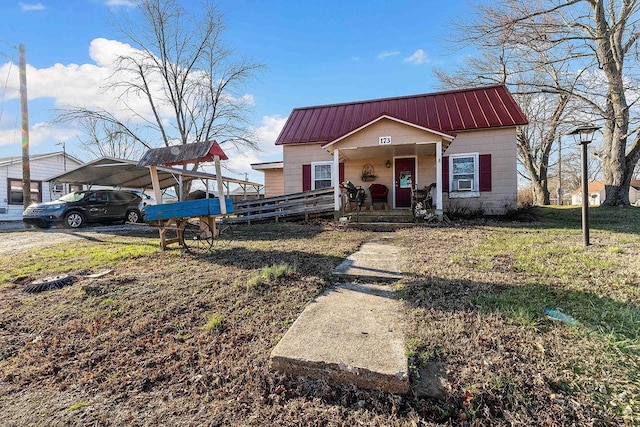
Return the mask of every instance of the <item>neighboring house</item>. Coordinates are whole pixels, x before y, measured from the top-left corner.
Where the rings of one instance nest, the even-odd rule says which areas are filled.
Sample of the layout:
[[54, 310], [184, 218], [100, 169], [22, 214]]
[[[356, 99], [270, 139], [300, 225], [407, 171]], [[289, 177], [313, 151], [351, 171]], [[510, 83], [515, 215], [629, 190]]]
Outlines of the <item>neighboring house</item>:
[[266, 197], [334, 186], [335, 209], [340, 210], [341, 198], [339, 184], [346, 180], [366, 189], [374, 182], [388, 187], [388, 205], [393, 209], [405, 209], [411, 206], [411, 190], [435, 184], [433, 203], [438, 212], [462, 208], [489, 214], [501, 214], [516, 207], [517, 182], [516, 161], [516, 129], [527, 124], [527, 119], [505, 86], [499, 85], [426, 94], [294, 109], [276, 141], [283, 149], [283, 162], [252, 164], [254, 169], [265, 172]]
[[[600, 206], [605, 199], [605, 183], [601, 181], [596, 181], [588, 184], [589, 204], [591, 206]], [[629, 200], [632, 205], [640, 205], [640, 180], [632, 180], [630, 184], [629, 193]], [[572, 205], [582, 205], [582, 188], [576, 190], [572, 193], [571, 200]]]
[[[60, 183], [50, 184], [48, 178], [82, 165], [81, 161], [63, 152], [56, 152], [47, 154], [31, 155], [30, 162], [31, 198], [33, 202], [45, 202], [54, 200], [67, 193], [76, 190], [78, 186], [72, 186]], [[0, 159], [0, 221], [22, 220], [23, 204], [23, 176], [22, 157], [6, 157]]]
[[252, 186], [245, 186], [243, 187], [238, 187], [233, 190], [229, 193], [229, 197], [235, 202], [239, 202], [243, 200], [250, 200], [263, 198], [265, 197], [264, 186], [260, 186], [259, 190]]

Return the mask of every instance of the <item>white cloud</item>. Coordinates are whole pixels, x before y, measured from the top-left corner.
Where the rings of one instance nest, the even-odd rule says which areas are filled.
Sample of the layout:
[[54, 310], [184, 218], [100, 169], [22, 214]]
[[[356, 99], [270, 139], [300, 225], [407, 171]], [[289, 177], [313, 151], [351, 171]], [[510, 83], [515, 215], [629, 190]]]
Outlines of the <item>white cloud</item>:
[[106, 6], [111, 7], [125, 7], [132, 8], [137, 6], [138, 1], [136, 0], [106, 0], [105, 2]]
[[115, 63], [120, 56], [134, 56], [137, 50], [126, 43], [124, 43], [119, 41], [102, 38], [97, 38], [92, 40], [89, 47], [89, 54], [99, 67], [114, 68]]
[[[153, 120], [153, 114], [145, 97], [133, 92], [119, 97], [121, 90], [113, 87], [113, 83], [127, 79], [126, 75], [116, 74], [117, 59], [122, 56], [135, 57], [140, 52], [128, 44], [103, 38], [96, 38], [90, 43], [89, 54], [93, 63], [79, 64], [65, 64], [57, 63], [49, 67], [39, 68], [27, 65], [27, 90], [29, 101], [48, 97], [53, 101], [55, 108], [62, 108], [71, 106], [91, 108], [100, 108], [115, 113], [120, 111], [120, 120], [134, 120], [131, 111], [135, 111], [140, 116], [136, 119]], [[17, 65], [12, 63], [0, 64], [0, 81], [7, 82], [2, 102], [19, 98], [19, 70]], [[238, 102], [248, 106], [255, 105], [255, 99], [250, 93], [236, 99], [229, 98], [229, 102]], [[152, 90], [161, 93], [163, 89], [161, 79], [152, 77], [147, 81]], [[173, 116], [172, 107], [167, 103], [161, 103], [159, 109], [160, 116], [168, 118]]]
[[[53, 125], [47, 122], [39, 122], [30, 126], [29, 133], [29, 147], [35, 147], [49, 141], [67, 141], [77, 136], [77, 131], [67, 126], [59, 126]], [[22, 135], [19, 125], [9, 128], [0, 129], [0, 146], [7, 146], [14, 145], [21, 146], [22, 140]]]
[[241, 97], [241, 98], [244, 104], [250, 106], [255, 106], [255, 99], [253, 95], [249, 94], [246, 94]]
[[410, 56], [404, 59], [404, 62], [406, 62], [418, 65], [428, 62], [428, 59], [426, 54], [422, 49], [418, 49]]
[[282, 160], [282, 146], [275, 146], [275, 140], [280, 133], [287, 119], [276, 115], [277, 116], [263, 116], [261, 125], [255, 131], [260, 151], [255, 151], [248, 149], [237, 149], [233, 147], [222, 147], [229, 158], [224, 164], [230, 173], [240, 173], [236, 178], [244, 179], [244, 172], [248, 172], [248, 180], [256, 182], [263, 182], [263, 172], [252, 171], [251, 164], [265, 162]]
[[[17, 126], [13, 128], [0, 129], [0, 147], [5, 146], [16, 144], [20, 144], [21, 138], [20, 130]], [[0, 157], [7, 157], [3, 153]]]
[[[74, 140], [81, 135], [69, 126], [57, 125], [43, 122], [53, 117], [41, 117], [52, 108], [62, 108], [68, 106], [81, 106], [89, 108], [103, 108], [111, 112], [120, 111], [121, 119], [127, 121], [141, 120], [132, 115], [128, 108], [132, 109], [147, 119], [153, 116], [145, 97], [132, 94], [118, 99], [116, 92], [106, 90], [110, 83], [121, 79], [122, 75], [114, 76], [116, 60], [122, 55], [135, 55], [137, 51], [129, 45], [115, 40], [97, 38], [92, 41], [89, 47], [90, 62], [83, 64], [54, 64], [48, 67], [38, 68], [27, 65], [27, 77], [28, 93], [30, 105], [37, 105], [41, 108], [29, 112], [33, 123], [30, 130], [30, 145], [52, 148], [59, 141], [69, 141], [68, 151], [72, 152]], [[244, 178], [244, 171], [248, 172], [251, 180], [262, 180], [263, 174], [252, 170], [249, 164], [282, 159], [282, 149], [274, 145], [275, 140], [283, 127], [286, 119], [278, 116], [264, 116], [255, 131], [261, 151], [241, 150], [223, 147], [231, 159], [225, 163], [237, 178]], [[17, 105], [19, 98], [19, 74], [18, 65], [11, 63], [0, 64], [0, 82], [7, 82], [3, 100], [4, 110], [0, 116], [0, 146], [4, 152], [17, 152], [21, 142], [19, 109]], [[249, 105], [255, 105], [256, 101], [250, 93], [229, 100]], [[168, 120], [173, 115], [169, 105], [163, 105], [159, 113]], [[155, 90], [161, 90], [160, 82], [151, 79], [150, 83]], [[13, 109], [7, 108], [10, 103]], [[43, 104], [48, 108], [42, 109]]]
[[263, 116], [262, 121], [262, 125], [256, 129], [256, 134], [262, 150], [269, 155], [277, 151], [281, 155], [282, 151], [280, 146], [277, 147], [274, 145], [276, 140], [287, 120], [287, 118], [276, 115], [274, 116]]
[[400, 52], [398, 51], [384, 51], [380, 53], [377, 56], [378, 59], [383, 60], [389, 57], [395, 56], [400, 54]]
[[21, 10], [26, 12], [31, 11], [37, 11], [44, 10], [47, 8], [41, 3], [32, 4], [22, 3], [23, 2], [19, 3]]

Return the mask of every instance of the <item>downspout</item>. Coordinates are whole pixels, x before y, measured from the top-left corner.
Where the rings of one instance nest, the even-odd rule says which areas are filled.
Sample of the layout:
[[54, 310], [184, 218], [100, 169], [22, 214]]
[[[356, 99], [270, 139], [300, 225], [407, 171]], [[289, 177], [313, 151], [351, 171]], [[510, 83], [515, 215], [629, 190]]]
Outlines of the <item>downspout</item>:
[[443, 204], [442, 191], [443, 187], [442, 182], [442, 140], [436, 142], [436, 190], [435, 201], [436, 209], [435, 214], [441, 222], [443, 219]]

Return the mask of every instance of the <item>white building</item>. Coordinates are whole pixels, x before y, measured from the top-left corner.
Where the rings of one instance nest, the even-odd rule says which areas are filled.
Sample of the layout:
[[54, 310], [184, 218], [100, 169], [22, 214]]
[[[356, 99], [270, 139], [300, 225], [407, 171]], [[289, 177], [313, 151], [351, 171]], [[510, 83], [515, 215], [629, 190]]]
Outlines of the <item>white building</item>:
[[[588, 182], [589, 205], [594, 206], [600, 206], [605, 199], [605, 185], [603, 181]], [[637, 205], [640, 203], [640, 180], [632, 180], [630, 184], [629, 197], [630, 204]], [[572, 205], [582, 205], [582, 188], [575, 190], [572, 194]]]
[[[78, 188], [68, 184], [50, 184], [49, 178], [82, 165], [81, 161], [63, 152], [56, 152], [52, 153], [31, 155], [30, 162], [31, 198], [33, 202], [45, 202], [53, 200]], [[21, 221], [23, 209], [23, 178], [22, 156], [18, 157], [0, 157], [0, 221]]]

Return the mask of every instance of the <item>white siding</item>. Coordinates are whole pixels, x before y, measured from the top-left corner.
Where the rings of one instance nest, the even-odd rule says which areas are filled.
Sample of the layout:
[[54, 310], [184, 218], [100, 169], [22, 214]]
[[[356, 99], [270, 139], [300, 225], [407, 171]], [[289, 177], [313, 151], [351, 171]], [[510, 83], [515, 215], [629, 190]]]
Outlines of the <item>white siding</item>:
[[[20, 160], [13, 162], [0, 163], [0, 212], [4, 211], [6, 213], [0, 213], [0, 221], [22, 221], [23, 205], [13, 205], [9, 204], [8, 186], [8, 180], [13, 179], [22, 180], [22, 162]], [[43, 202], [52, 200], [51, 186], [47, 180], [51, 177], [64, 172], [65, 161], [62, 152], [48, 156], [44, 156], [30, 160], [30, 177], [32, 181], [42, 181], [42, 198]], [[67, 157], [66, 162], [66, 170], [72, 170], [82, 164], [71, 158]], [[54, 194], [53, 200], [61, 195], [62, 194]]]

